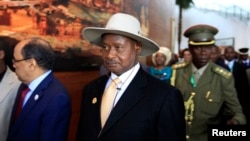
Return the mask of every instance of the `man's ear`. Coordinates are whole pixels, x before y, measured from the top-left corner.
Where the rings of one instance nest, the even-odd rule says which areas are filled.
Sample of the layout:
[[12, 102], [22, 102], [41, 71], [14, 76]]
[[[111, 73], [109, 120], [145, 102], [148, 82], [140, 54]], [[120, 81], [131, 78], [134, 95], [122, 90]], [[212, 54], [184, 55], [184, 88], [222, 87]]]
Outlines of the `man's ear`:
[[2, 50], [0, 50], [0, 59], [4, 59], [5, 55], [4, 51]]
[[140, 55], [141, 51], [142, 44], [139, 42], [138, 41], [135, 45], [135, 48], [138, 55], [139, 53]]
[[33, 58], [32, 58], [28, 60], [30, 62], [29, 65], [31, 71], [34, 71], [38, 66], [36, 60]]

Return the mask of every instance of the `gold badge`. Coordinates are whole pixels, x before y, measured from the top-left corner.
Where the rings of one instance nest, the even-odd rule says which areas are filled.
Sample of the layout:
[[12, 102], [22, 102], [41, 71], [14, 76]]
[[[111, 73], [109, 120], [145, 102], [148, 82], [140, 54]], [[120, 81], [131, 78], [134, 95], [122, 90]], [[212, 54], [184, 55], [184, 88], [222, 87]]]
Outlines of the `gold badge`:
[[92, 104], [96, 104], [97, 102], [97, 98], [95, 96], [92, 100]]
[[208, 99], [209, 102], [213, 102], [213, 99], [209, 98], [211, 99]]

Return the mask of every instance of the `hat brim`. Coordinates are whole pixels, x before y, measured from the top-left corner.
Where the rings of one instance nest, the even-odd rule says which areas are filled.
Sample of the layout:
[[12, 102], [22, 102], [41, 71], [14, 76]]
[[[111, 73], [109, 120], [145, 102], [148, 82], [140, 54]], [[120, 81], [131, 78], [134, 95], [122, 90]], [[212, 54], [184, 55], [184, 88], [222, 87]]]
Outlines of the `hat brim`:
[[193, 41], [189, 41], [189, 43], [188, 41], [189, 45], [214, 45], [215, 44], [215, 40], [210, 40], [212, 41], [205, 41], [201, 42], [195, 41], [197, 42]]
[[238, 50], [238, 54], [243, 55], [248, 55], [249, 53], [249, 48], [241, 48], [239, 49]]
[[140, 36], [130, 33], [123, 31], [113, 29], [101, 28], [92, 27], [88, 27], [82, 30], [82, 36], [91, 43], [96, 45], [102, 47], [102, 35], [105, 34], [109, 34], [107, 33], [122, 35], [128, 37], [137, 41], [141, 43], [142, 45], [142, 49], [140, 55], [141, 56], [147, 56], [151, 55], [159, 50], [159, 48], [158, 44], [151, 40], [142, 36]]
[[162, 53], [166, 58], [164, 65], [167, 66], [169, 63], [172, 57], [172, 53], [169, 49], [168, 52], [164, 53], [163, 52], [159, 52], [159, 51], [153, 54], [152, 57], [152, 62], [154, 65], [158, 65], [156, 63], [155, 57], [157, 53]]

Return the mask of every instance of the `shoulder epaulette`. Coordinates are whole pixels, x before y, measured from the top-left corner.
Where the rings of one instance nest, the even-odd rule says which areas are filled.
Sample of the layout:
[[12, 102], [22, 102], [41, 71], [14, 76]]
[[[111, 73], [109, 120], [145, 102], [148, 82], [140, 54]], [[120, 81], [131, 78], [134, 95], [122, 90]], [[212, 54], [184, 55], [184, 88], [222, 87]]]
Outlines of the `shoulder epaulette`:
[[184, 62], [180, 63], [173, 64], [172, 67], [171, 65], [172, 69], [177, 69], [185, 67], [188, 63]]
[[213, 68], [214, 72], [217, 72], [215, 73], [219, 74], [224, 77], [228, 79], [232, 76], [232, 73], [225, 69], [217, 66]]

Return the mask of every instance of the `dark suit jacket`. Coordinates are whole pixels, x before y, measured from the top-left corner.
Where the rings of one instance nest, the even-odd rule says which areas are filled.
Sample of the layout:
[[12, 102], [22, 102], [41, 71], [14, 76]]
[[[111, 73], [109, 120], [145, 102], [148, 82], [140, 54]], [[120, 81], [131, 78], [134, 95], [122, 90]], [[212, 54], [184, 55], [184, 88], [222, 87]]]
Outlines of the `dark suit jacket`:
[[223, 60], [219, 59], [215, 61], [215, 65], [216, 64], [224, 68], [229, 71], [230, 71], [230, 67], [229, 69], [228, 65], [225, 64]]
[[243, 109], [243, 111], [247, 119], [247, 122], [250, 126], [250, 97], [249, 84], [246, 70], [247, 68], [244, 64], [240, 64], [240, 63], [235, 61], [232, 70], [233, 68], [232, 72], [234, 77], [235, 82], [235, 86], [238, 96], [238, 97]]
[[185, 130], [184, 107], [183, 98], [179, 90], [163, 82], [147, 73], [142, 69], [140, 69], [129, 85], [113, 110], [103, 129], [101, 131], [100, 110], [100, 105], [102, 96], [108, 77], [106, 75], [99, 78], [86, 85], [83, 91], [82, 100], [81, 113], [77, 137], [77, 141], [149, 141], [185, 141]]
[[235, 87], [238, 95], [239, 100], [242, 106], [244, 107], [246, 106], [250, 108], [249, 102], [250, 98], [250, 94], [248, 86], [248, 80], [246, 70], [247, 69], [245, 65], [244, 67], [244, 64], [240, 64], [239, 62], [235, 61], [232, 68], [232, 72], [234, 79], [235, 83]]
[[14, 107], [13, 108], [11, 122], [8, 136], [7, 141], [66, 141], [67, 139], [68, 130], [71, 112], [71, 107], [70, 98], [67, 91], [61, 83], [54, 77], [52, 73], [51, 73], [42, 81], [34, 91], [24, 107], [20, 113], [18, 118], [14, 121], [14, 117], [17, 105], [17, 100], [20, 96], [20, 92], [23, 86], [23, 84], [20, 86]]

